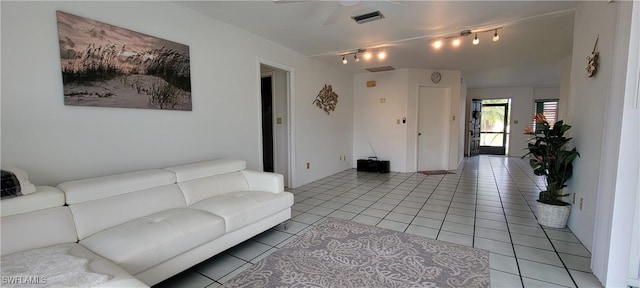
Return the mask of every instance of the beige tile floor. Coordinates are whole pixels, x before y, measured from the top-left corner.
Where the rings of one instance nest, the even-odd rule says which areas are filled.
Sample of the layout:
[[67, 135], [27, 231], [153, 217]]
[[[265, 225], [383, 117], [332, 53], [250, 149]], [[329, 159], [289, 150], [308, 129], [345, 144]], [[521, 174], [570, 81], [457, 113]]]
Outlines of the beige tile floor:
[[542, 179], [533, 175], [527, 163], [521, 159], [495, 156], [480, 156], [465, 159], [455, 174], [426, 176], [418, 173], [395, 173], [383, 174], [359, 172], [352, 168], [295, 189], [290, 190], [296, 197], [288, 230], [279, 225], [193, 267], [153, 287], [217, 287], [322, 221], [327, 217], [336, 217], [483, 249], [490, 250], [491, 287], [603, 287], [590, 271], [590, 253], [569, 229], [555, 229], [543, 228], [537, 224], [535, 216], [535, 201], [543, 183]]

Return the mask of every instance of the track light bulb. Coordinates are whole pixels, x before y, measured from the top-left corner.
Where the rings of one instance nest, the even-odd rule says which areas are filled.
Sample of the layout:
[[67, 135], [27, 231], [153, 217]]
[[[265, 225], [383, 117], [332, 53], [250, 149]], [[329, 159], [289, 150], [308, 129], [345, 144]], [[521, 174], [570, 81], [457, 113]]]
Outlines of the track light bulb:
[[382, 51], [378, 53], [377, 56], [379, 60], [383, 60], [385, 59], [387, 55], [386, 56], [386, 52]]
[[494, 42], [497, 42], [500, 38], [497, 32], [497, 30], [496, 28], [494, 35], [492, 39]]
[[354, 60], [355, 62], [359, 62], [360, 60], [357, 56], [357, 54], [354, 54]]
[[442, 42], [441, 40], [437, 40], [433, 42], [432, 46], [436, 49], [438, 49], [442, 47]]
[[454, 47], [458, 47], [460, 44], [460, 39], [456, 37], [452, 42], [452, 44]]
[[365, 52], [363, 55], [364, 59], [367, 60], [371, 59], [372, 55], [370, 52]]
[[476, 33], [474, 38], [472, 42], [474, 44], [472, 45], [477, 45], [479, 44], [479, 40], [477, 34], [478, 33]]
[[346, 58], [345, 57], [344, 55], [342, 58], [342, 62], [343, 64], [347, 64], [348, 62]]

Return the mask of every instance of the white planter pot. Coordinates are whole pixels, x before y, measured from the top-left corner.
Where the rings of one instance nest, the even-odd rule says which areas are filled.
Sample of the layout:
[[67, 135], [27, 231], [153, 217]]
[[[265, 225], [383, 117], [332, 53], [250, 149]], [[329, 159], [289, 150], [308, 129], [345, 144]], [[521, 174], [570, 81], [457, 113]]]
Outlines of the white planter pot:
[[537, 202], [537, 206], [538, 214], [537, 212], [538, 223], [544, 226], [552, 228], [565, 228], [570, 213], [571, 205], [561, 206], [545, 204], [546, 203]]

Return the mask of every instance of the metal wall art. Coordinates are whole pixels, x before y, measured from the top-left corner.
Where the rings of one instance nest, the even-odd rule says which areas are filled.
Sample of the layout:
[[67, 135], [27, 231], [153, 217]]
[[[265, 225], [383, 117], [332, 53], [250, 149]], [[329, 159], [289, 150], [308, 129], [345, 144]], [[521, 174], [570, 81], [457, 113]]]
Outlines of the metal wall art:
[[320, 109], [326, 112], [328, 115], [335, 110], [338, 100], [338, 95], [332, 90], [332, 86], [325, 84], [315, 99], [312, 103], [316, 105]]
[[596, 74], [598, 67], [599, 56], [599, 52], [597, 51], [596, 51], [599, 38], [598, 34], [593, 50], [591, 54], [587, 56], [588, 63], [586, 67], [585, 68], [587, 72], [587, 77], [592, 77]]

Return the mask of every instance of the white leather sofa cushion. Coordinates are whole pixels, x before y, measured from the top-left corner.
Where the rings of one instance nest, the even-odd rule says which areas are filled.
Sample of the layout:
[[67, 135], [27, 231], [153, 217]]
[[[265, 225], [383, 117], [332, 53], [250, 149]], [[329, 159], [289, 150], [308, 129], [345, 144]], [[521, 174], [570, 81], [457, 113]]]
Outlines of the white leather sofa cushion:
[[42, 281], [51, 286], [58, 287], [149, 287], [126, 272], [121, 268], [90, 251], [78, 243], [65, 243], [16, 253], [3, 257], [2, 276], [20, 276], [31, 275], [42, 277]]
[[192, 208], [207, 211], [224, 218], [226, 226], [226, 232], [228, 233], [268, 217], [293, 205], [293, 194], [287, 192], [275, 193], [256, 191], [236, 191], [227, 193], [204, 200], [189, 207]]
[[246, 162], [241, 160], [223, 159], [207, 161], [184, 165], [165, 168], [167, 170], [174, 172], [177, 178], [177, 182], [183, 182], [195, 179], [242, 170], [246, 168]]
[[177, 183], [184, 195], [187, 206], [189, 206], [202, 200], [217, 196], [232, 191], [245, 191], [250, 190], [247, 180], [242, 172], [232, 172], [224, 174], [218, 175], [195, 179], [184, 182]]
[[176, 184], [173, 184], [144, 190], [132, 192], [103, 199], [73, 204], [69, 205], [74, 217], [79, 240], [81, 240], [99, 232], [135, 219], [141, 217], [174, 208], [185, 208], [186, 204], [182, 193]]
[[222, 218], [204, 211], [182, 208], [177, 208], [164, 211], [136, 219], [100, 232], [80, 241], [80, 243], [99, 255], [104, 257], [118, 265], [131, 274], [135, 274], [173, 257], [217, 238], [225, 233], [225, 224]]
[[160, 169], [146, 170], [122, 174], [91, 178], [61, 183], [57, 187], [65, 193], [67, 204], [72, 204], [95, 200], [102, 199], [135, 191], [147, 189], [175, 183], [176, 179], [174, 173]]
[[0, 220], [1, 234], [0, 249], [2, 256], [31, 249], [39, 248], [64, 243], [72, 243], [77, 241], [77, 237], [72, 216], [68, 207], [62, 206], [9, 216], [2, 217]]
[[65, 196], [61, 191], [53, 187], [45, 186], [37, 186], [34, 193], [12, 198], [4, 199], [0, 201], [0, 212], [2, 217], [39, 210], [50, 208], [63, 206], [65, 202]]
[[283, 176], [280, 174], [247, 170], [240, 171], [245, 177], [249, 186], [249, 190], [262, 191], [277, 193], [284, 191], [284, 185]]

